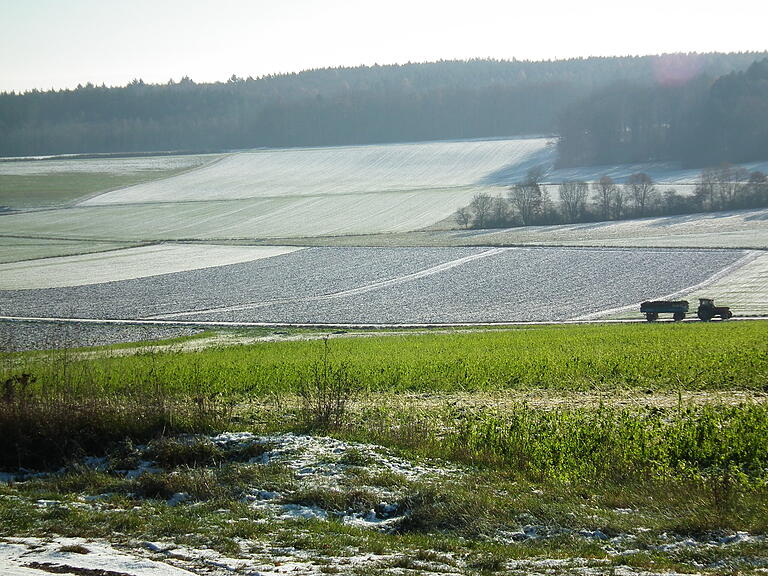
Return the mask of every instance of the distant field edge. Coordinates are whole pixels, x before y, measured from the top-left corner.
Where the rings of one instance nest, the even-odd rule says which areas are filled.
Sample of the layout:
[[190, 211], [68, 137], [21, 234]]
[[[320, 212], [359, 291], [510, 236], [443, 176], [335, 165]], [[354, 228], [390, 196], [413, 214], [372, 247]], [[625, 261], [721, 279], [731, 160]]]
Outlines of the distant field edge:
[[187, 239], [171, 240], [175, 243], [233, 244], [240, 245], [272, 245], [314, 247], [409, 248], [432, 248], [437, 247], [460, 248], [546, 248], [630, 250], [648, 250], [735, 251], [743, 250], [768, 252], [768, 245], [737, 245], [729, 246], [707, 245], [621, 244], [602, 243], [536, 242], [515, 242], [495, 241], [479, 242], [455, 240], [451, 238], [442, 239], [429, 237], [419, 238], [420, 232], [396, 233], [363, 235], [346, 235], [309, 237], [239, 238]]
[[[419, 329], [442, 328], [491, 328], [525, 326], [589, 325], [610, 324], [647, 323], [646, 318], [628, 319], [576, 319], [556, 321], [520, 321], [486, 322], [432, 323], [297, 323], [275, 322], [221, 321], [199, 321], [119, 319], [73, 318], [18, 316], [0, 316], [0, 322], [28, 322], [70, 324], [112, 325], [163, 326], [241, 328], [257, 327], [274, 328], [315, 328], [340, 329]], [[741, 321], [763, 321], [768, 320], [767, 316], [735, 316], [726, 322]], [[660, 320], [654, 323], [658, 325], [681, 323], [680, 322]], [[685, 323], [701, 323], [697, 319], [692, 318], [681, 321]], [[709, 323], [716, 324], [722, 322], [716, 320]]]
[[[222, 153], [200, 164], [174, 170], [170, 170], [159, 172], [157, 177], [149, 177], [145, 180], [128, 184], [123, 184], [101, 190], [95, 191], [77, 198], [61, 206], [61, 208], [74, 207], [93, 199], [106, 194], [120, 190], [151, 182], [158, 182], [171, 179], [184, 174], [212, 166], [225, 158], [230, 154]], [[46, 209], [55, 209], [55, 207]]]

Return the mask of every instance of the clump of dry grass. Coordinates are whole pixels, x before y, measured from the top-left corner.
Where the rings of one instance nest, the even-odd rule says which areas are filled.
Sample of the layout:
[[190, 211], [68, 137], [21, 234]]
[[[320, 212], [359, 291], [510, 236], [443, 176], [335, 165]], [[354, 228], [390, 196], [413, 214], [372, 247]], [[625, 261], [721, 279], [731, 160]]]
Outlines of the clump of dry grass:
[[0, 468], [14, 469], [19, 468], [42, 469], [54, 467], [78, 456], [104, 454], [110, 446], [125, 439], [144, 442], [163, 434], [185, 432], [209, 432], [223, 427], [228, 415], [226, 407], [210, 402], [200, 403], [189, 397], [165, 395], [160, 389], [151, 390], [102, 393], [96, 389], [88, 393], [73, 393], [63, 389], [36, 386], [34, 374], [22, 373], [6, 378], [1, 382], [0, 415]]

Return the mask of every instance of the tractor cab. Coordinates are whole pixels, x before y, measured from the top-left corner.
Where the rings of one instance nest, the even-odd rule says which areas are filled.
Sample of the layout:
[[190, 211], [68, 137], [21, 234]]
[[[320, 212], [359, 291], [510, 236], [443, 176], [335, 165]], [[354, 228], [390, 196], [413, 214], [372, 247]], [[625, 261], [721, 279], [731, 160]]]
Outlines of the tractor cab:
[[723, 320], [730, 319], [733, 315], [729, 307], [719, 306], [721, 307], [715, 306], [713, 298], [699, 298], [699, 306], [697, 312], [698, 318], [703, 321], [708, 321], [717, 316]]

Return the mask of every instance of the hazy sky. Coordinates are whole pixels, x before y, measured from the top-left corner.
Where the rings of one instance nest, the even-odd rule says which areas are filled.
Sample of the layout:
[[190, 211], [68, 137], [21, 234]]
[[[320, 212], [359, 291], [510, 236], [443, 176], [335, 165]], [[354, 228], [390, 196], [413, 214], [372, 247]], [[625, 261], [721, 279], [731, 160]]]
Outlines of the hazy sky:
[[664, 52], [755, 51], [768, 49], [764, 25], [768, 11], [765, 0], [717, 2], [710, 0], [647, 0], [643, 2], [620, 0], [531, 0], [523, 2], [512, 0], [125, 0], [0, 0], [0, 91], [70, 87], [87, 82], [121, 85], [136, 77], [152, 83], [189, 76], [197, 82], [223, 80], [234, 74], [244, 77], [312, 68], [491, 57], [499, 59], [548, 59], [595, 55], [654, 54]]

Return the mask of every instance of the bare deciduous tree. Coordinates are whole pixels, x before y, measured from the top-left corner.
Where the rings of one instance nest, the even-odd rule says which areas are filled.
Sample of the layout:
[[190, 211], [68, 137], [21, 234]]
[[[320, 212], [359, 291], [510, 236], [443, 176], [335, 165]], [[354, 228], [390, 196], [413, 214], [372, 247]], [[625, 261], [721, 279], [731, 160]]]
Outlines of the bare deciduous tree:
[[478, 193], [473, 198], [470, 207], [474, 216], [474, 225], [478, 228], [483, 228], [487, 225], [492, 213], [493, 203], [493, 197], [486, 193]]
[[764, 173], [760, 171], [752, 171], [750, 175], [744, 191], [744, 202], [747, 207], [756, 207], [768, 205], [768, 176]]
[[492, 211], [491, 215], [493, 222], [496, 226], [502, 226], [508, 223], [510, 219], [510, 209], [508, 200], [500, 196], [493, 197]]
[[470, 210], [466, 207], [461, 207], [463, 208], [458, 209], [455, 216], [458, 224], [465, 229], [468, 228], [471, 218], [471, 214]]
[[645, 214], [648, 206], [653, 202], [656, 191], [653, 181], [649, 175], [645, 173], [636, 173], [629, 176], [627, 183], [627, 187], [637, 212], [638, 216], [643, 217]]
[[610, 219], [613, 205], [616, 196], [617, 186], [611, 177], [604, 175], [599, 180], [593, 184], [593, 198], [603, 219], [606, 220]]
[[738, 196], [742, 188], [749, 179], [749, 172], [745, 168], [726, 164], [716, 170], [717, 190], [720, 208], [726, 209], [734, 207]]
[[725, 164], [716, 168], [705, 168], [699, 177], [694, 193], [695, 197], [702, 208], [712, 210], [719, 210], [736, 207], [745, 188], [749, 189], [750, 174], [746, 169], [728, 164]]
[[565, 181], [560, 184], [558, 188], [562, 210], [567, 222], [574, 222], [580, 220], [584, 213], [589, 188], [587, 182], [575, 181]]
[[525, 183], [521, 183], [513, 186], [510, 190], [510, 201], [517, 210], [524, 225], [531, 225], [535, 220], [536, 216], [540, 213], [542, 205], [542, 200], [541, 191], [539, 186]]
[[708, 168], [703, 170], [700, 175], [694, 191], [694, 195], [697, 201], [703, 209], [713, 209], [716, 205], [716, 197], [717, 183], [716, 170], [712, 168]]
[[613, 218], [618, 220], [626, 216], [627, 210], [627, 202], [629, 194], [626, 186], [616, 185], [614, 190], [612, 208]]
[[541, 213], [546, 199], [541, 185], [545, 171], [543, 166], [535, 166], [528, 170], [525, 180], [521, 183], [514, 185], [509, 192], [509, 198], [511, 203], [517, 210], [524, 225], [531, 225]]

